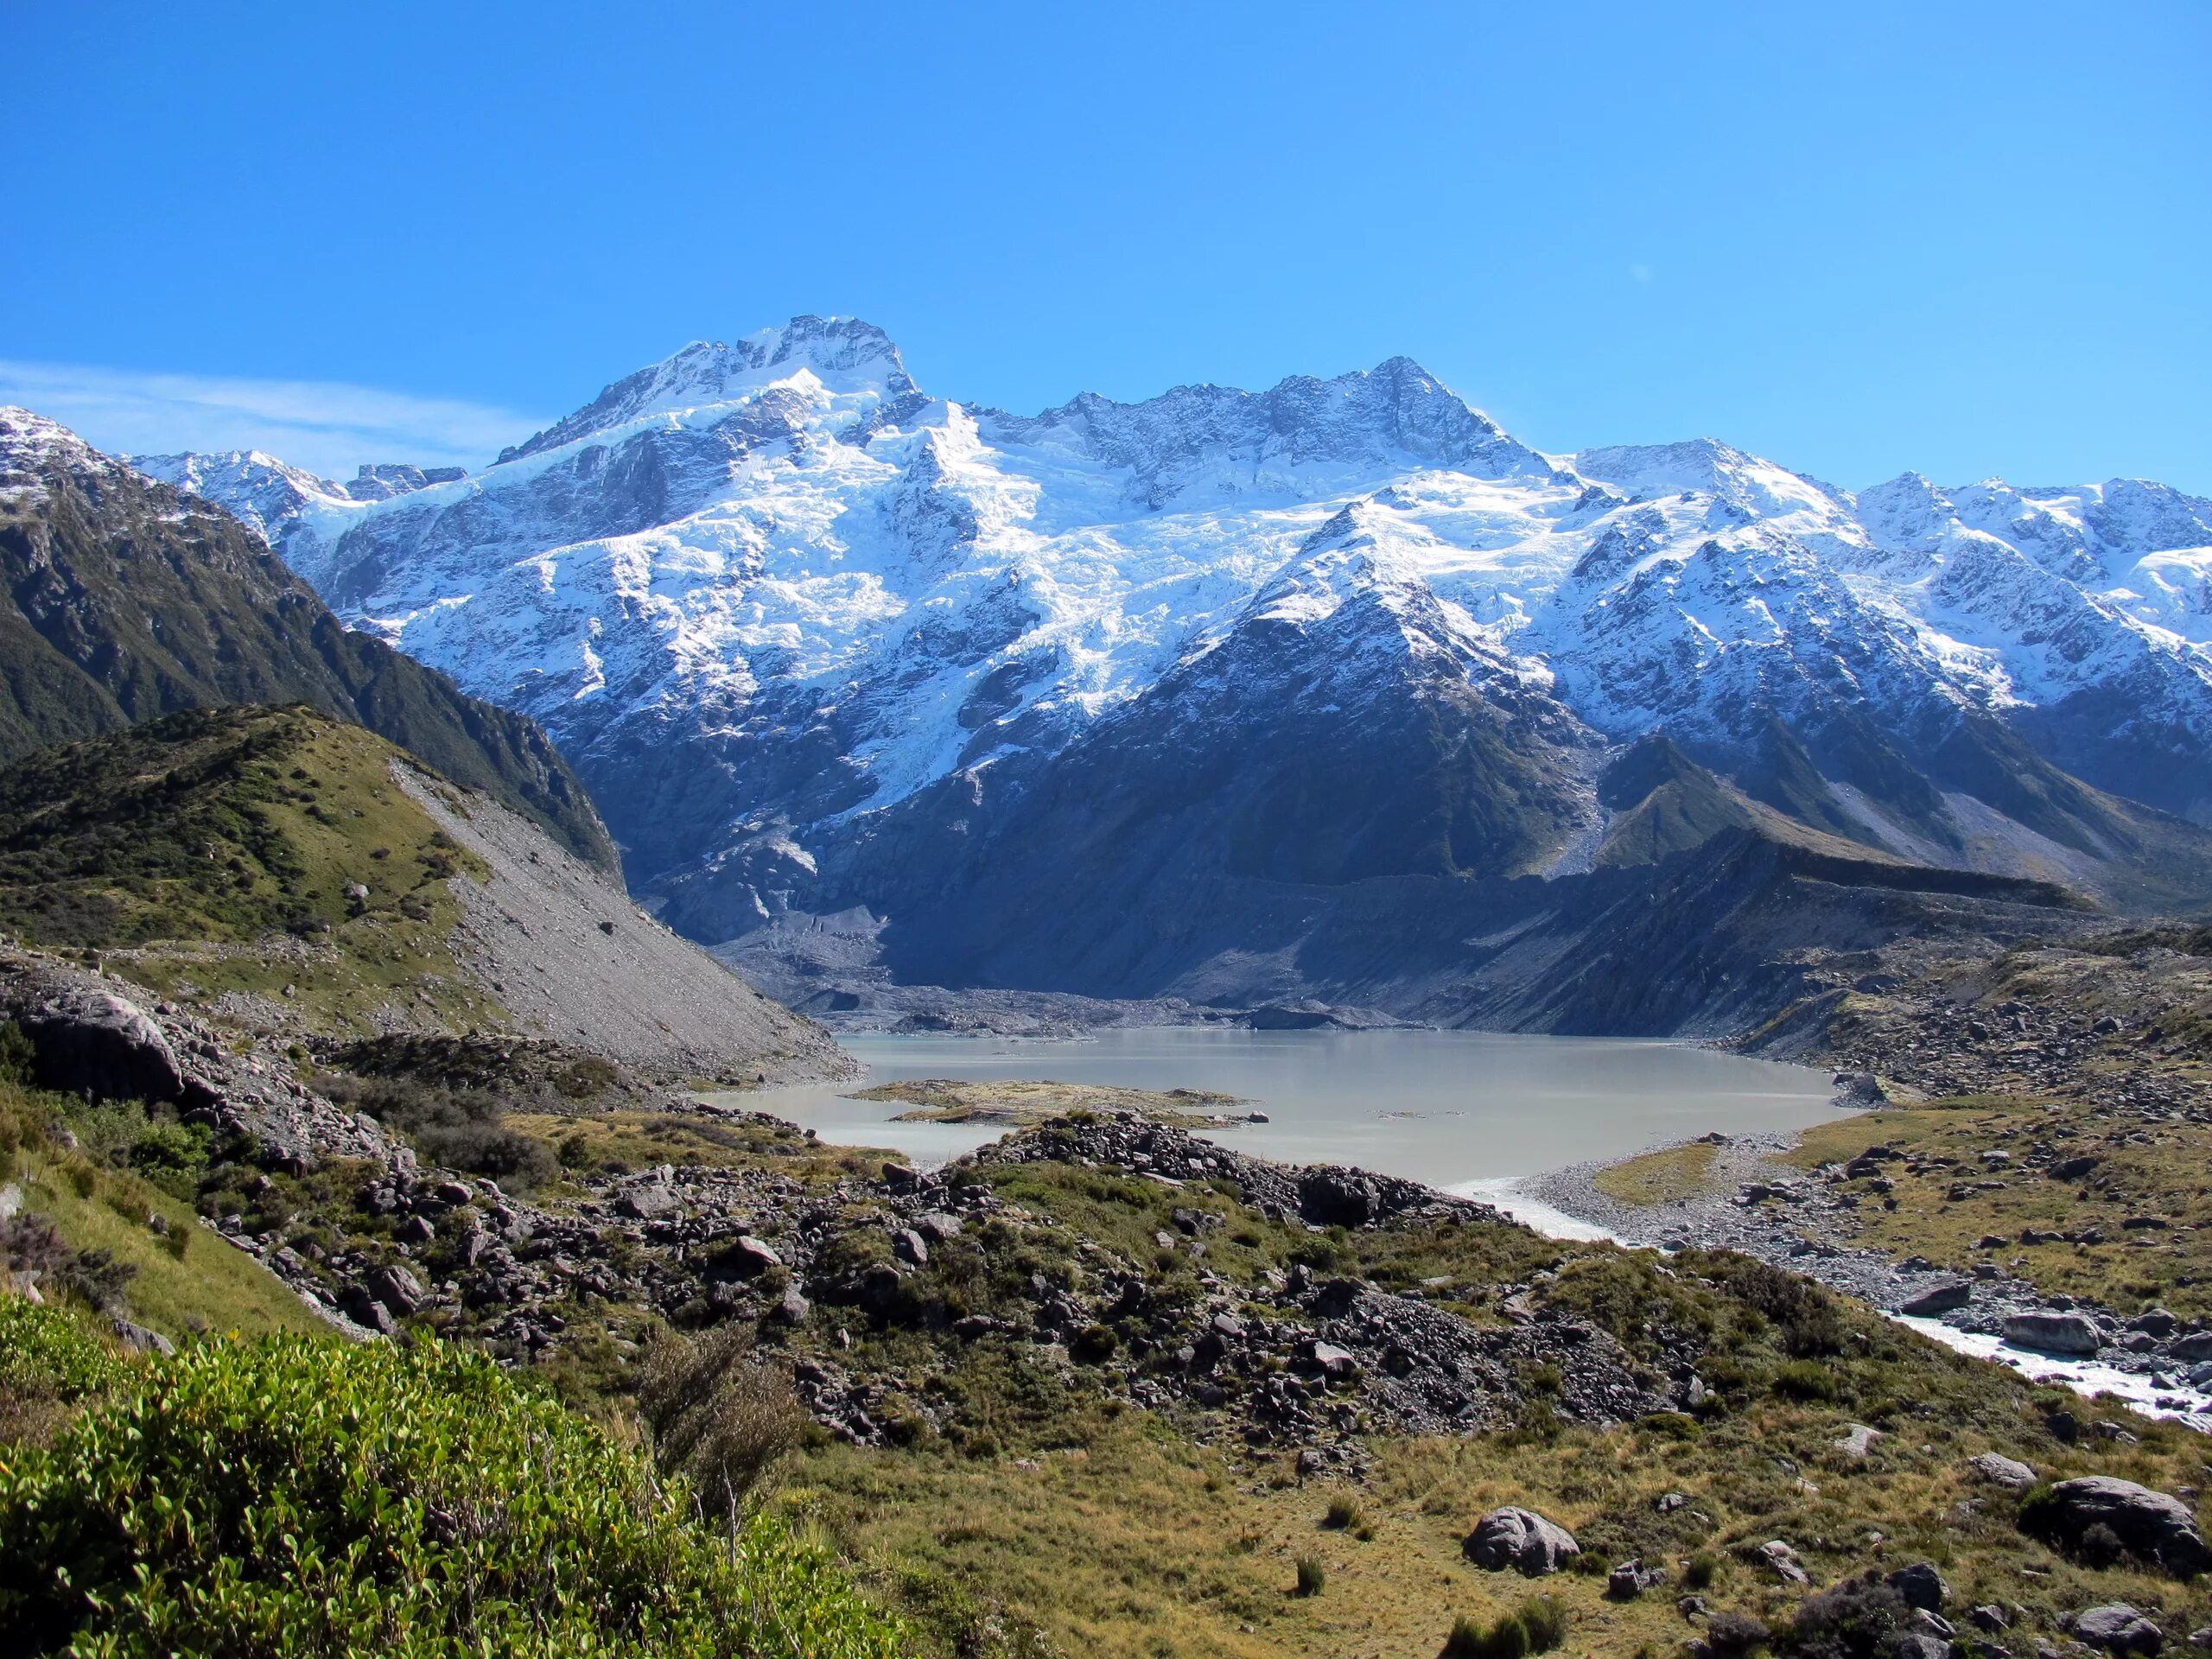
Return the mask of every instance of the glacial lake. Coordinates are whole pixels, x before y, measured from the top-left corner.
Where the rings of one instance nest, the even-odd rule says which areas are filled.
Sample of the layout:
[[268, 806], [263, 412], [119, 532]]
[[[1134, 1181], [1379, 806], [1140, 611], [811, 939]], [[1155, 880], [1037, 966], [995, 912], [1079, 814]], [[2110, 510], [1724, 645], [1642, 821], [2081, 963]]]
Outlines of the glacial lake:
[[1154, 1027], [1110, 1030], [1066, 1040], [933, 1035], [851, 1035], [841, 1040], [868, 1075], [843, 1084], [784, 1086], [716, 1097], [789, 1118], [830, 1143], [887, 1147], [925, 1166], [942, 1163], [1006, 1132], [1002, 1125], [893, 1122], [905, 1103], [854, 1101], [850, 1093], [878, 1084], [926, 1078], [1047, 1079], [1163, 1090], [1179, 1087], [1238, 1096], [1272, 1121], [1204, 1132], [1229, 1147], [1283, 1162], [1352, 1164], [1442, 1188], [1475, 1191], [1563, 1165], [1618, 1157], [1705, 1132], [1793, 1131], [1839, 1116], [1827, 1072], [1747, 1058], [1681, 1043], [1421, 1030], [1259, 1032], [1239, 1028]]

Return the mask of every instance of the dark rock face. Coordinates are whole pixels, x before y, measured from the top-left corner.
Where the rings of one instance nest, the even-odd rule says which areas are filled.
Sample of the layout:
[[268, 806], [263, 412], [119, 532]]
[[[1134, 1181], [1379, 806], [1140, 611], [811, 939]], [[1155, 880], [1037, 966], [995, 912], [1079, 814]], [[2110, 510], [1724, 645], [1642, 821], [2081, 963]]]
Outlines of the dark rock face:
[[1573, 1536], [1563, 1528], [1535, 1512], [1516, 1507], [1503, 1507], [1484, 1516], [1464, 1544], [1462, 1552], [1477, 1566], [1489, 1571], [1516, 1570], [1526, 1576], [1542, 1576], [1560, 1571], [1581, 1551]]
[[38, 1001], [16, 1018], [35, 1052], [38, 1081], [46, 1087], [102, 1100], [132, 1099], [162, 1103], [175, 1102], [184, 1095], [185, 1074], [162, 1029], [137, 1004], [117, 994], [86, 984], [73, 984]]
[[1903, 1598], [1907, 1605], [1932, 1613], [1940, 1613], [1949, 1595], [1949, 1589], [1933, 1563], [1921, 1562], [1889, 1573], [1884, 1580]]
[[2063, 1481], [2053, 1487], [2040, 1515], [2023, 1518], [2064, 1543], [2075, 1544], [2094, 1525], [2107, 1526], [2130, 1551], [2157, 1562], [2177, 1577], [2189, 1578], [2212, 1567], [2212, 1554], [2189, 1506], [2176, 1497], [2118, 1478], [2097, 1476]]
[[1902, 1305], [1897, 1311], [1904, 1314], [1917, 1317], [1932, 1317], [1966, 1307], [1973, 1300], [1973, 1282], [1962, 1280], [1936, 1287], [1923, 1292]]

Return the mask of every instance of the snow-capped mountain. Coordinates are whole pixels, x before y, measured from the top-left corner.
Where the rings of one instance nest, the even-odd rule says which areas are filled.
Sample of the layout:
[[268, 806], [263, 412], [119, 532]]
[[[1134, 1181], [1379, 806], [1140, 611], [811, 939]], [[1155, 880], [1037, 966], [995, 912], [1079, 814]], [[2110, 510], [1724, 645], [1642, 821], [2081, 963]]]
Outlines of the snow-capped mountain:
[[[810, 316], [730, 344], [697, 344], [635, 374], [467, 478], [372, 469], [342, 488], [257, 454], [141, 458], [141, 468], [227, 505], [262, 531], [342, 615], [551, 730], [595, 791], [636, 887], [698, 938], [724, 940], [791, 909], [935, 916], [1034, 863], [1035, 901], [1091, 864], [1053, 858], [1052, 836], [1152, 846], [1150, 872], [1114, 880], [1119, 904], [1203, 903], [1214, 877], [1321, 885], [1378, 877], [1555, 878], [1623, 861], [1603, 776], [1624, 745], [1661, 733], [1751, 812], [1869, 857], [2045, 878], [2141, 902], [2192, 890], [2195, 832], [2162, 815], [2212, 823], [2212, 503], [2135, 480], [2069, 489], [1939, 488], [1913, 474], [1854, 495], [1711, 441], [1543, 455], [1516, 442], [1410, 361], [1253, 392], [1193, 385], [1130, 405], [1090, 395], [1028, 417], [926, 396], [878, 328]], [[1066, 946], [1034, 976], [1077, 982], [1097, 926], [1055, 924]]]

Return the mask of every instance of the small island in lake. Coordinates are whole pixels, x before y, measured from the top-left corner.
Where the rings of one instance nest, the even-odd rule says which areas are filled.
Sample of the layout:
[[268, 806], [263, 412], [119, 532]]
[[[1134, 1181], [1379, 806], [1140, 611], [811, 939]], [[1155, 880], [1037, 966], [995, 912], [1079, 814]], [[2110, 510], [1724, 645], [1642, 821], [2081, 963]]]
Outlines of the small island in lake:
[[1268, 1121], [1266, 1113], [1248, 1109], [1249, 1103], [1232, 1095], [1179, 1088], [1160, 1091], [1109, 1085], [1036, 1079], [930, 1079], [891, 1082], [856, 1093], [853, 1099], [911, 1103], [913, 1109], [899, 1114], [894, 1122], [999, 1122], [1024, 1127], [1075, 1112], [1128, 1116], [1177, 1128], [1197, 1128]]

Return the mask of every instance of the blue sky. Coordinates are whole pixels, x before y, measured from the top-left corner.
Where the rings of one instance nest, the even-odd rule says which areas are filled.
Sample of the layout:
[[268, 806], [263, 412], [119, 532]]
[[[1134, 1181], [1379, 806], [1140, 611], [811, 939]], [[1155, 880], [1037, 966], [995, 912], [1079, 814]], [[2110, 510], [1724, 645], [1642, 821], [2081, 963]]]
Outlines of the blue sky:
[[79, 423], [97, 442], [137, 449], [257, 443], [327, 471], [385, 458], [474, 461], [692, 338], [729, 338], [803, 311], [863, 315], [892, 332], [925, 388], [968, 401], [1030, 411], [1087, 389], [1133, 398], [1191, 379], [1254, 385], [1411, 354], [1524, 439], [1549, 450], [1712, 434], [1850, 487], [1913, 467], [1949, 482], [1999, 473], [2024, 483], [2147, 475], [2212, 492], [2212, 8], [2201, 3], [1821, 5], [682, 5], [194, 6], [0, 1], [0, 48], [10, 61], [10, 257], [0, 264], [0, 394]]

